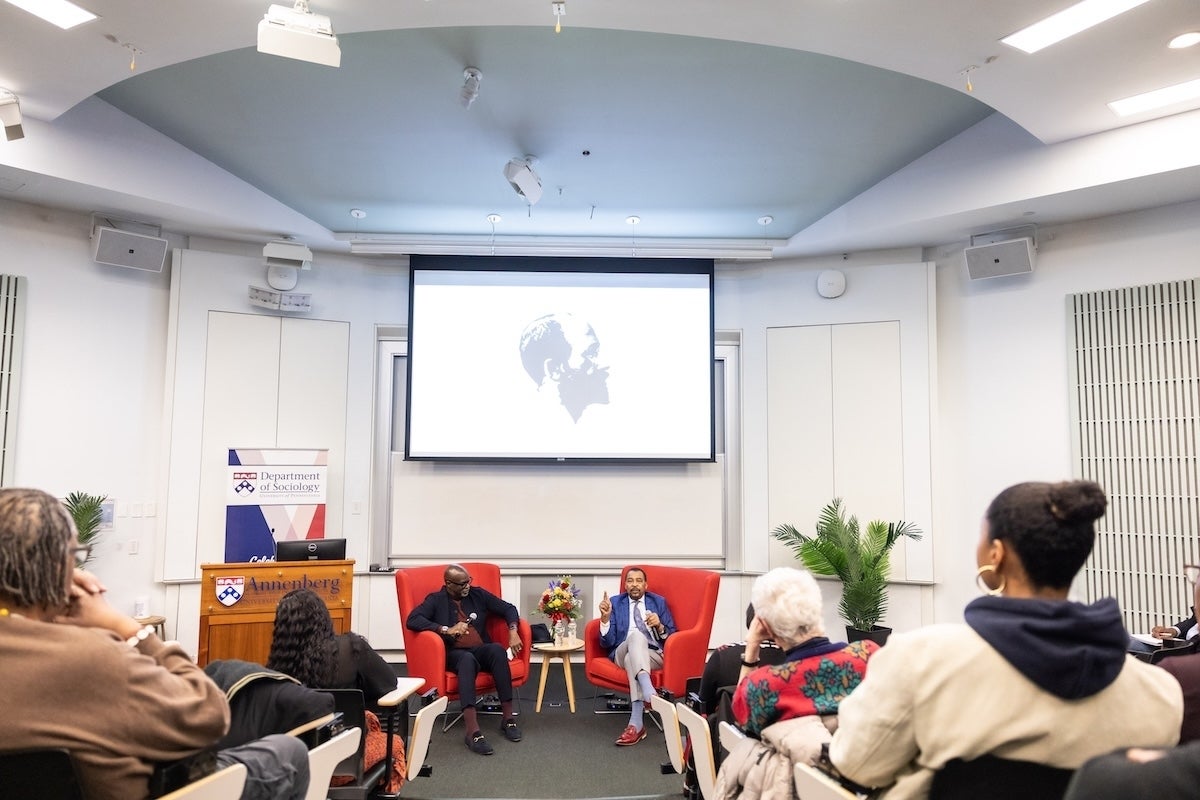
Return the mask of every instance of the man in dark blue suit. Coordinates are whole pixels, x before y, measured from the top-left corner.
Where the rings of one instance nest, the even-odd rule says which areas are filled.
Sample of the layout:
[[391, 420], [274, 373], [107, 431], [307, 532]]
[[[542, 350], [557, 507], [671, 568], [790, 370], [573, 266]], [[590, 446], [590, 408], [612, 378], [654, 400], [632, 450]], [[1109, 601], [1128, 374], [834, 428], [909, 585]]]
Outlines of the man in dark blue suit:
[[615, 743], [619, 746], [633, 746], [646, 737], [643, 721], [644, 708], [655, 692], [650, 679], [650, 671], [663, 665], [662, 649], [667, 637], [677, 630], [664, 597], [647, 591], [648, 584], [645, 572], [639, 568], [630, 568], [626, 571], [625, 590], [610, 601], [606, 591], [599, 605], [601, 642], [615, 663], [625, 669], [629, 677], [631, 712], [629, 723]]

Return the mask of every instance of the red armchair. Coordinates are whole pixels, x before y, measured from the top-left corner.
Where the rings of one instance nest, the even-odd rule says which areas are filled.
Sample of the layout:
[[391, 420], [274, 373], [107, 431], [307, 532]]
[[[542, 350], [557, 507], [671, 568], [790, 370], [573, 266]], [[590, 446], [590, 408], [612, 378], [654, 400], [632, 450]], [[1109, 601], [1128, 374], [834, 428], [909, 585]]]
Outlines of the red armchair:
[[[446, 670], [445, 643], [439, 634], [429, 631], [416, 632], [408, 629], [406, 623], [410, 614], [430, 593], [444, 587], [445, 564], [396, 570], [395, 577], [398, 603], [404, 639], [408, 676], [425, 678], [425, 690], [436, 687], [439, 696], [444, 696], [451, 700], [459, 700], [458, 679], [456, 673]], [[531, 630], [527, 619], [520, 618], [518, 631], [523, 647], [510, 663], [514, 689], [524, 684], [530, 676]], [[460, 564], [470, 575], [474, 585], [501, 597], [500, 569], [495, 563], [465, 562]], [[509, 639], [508, 627], [504, 618], [489, 616], [486, 629], [493, 641], [506, 645]], [[476, 681], [476, 696], [496, 692], [491, 674], [481, 672]]]
[[[711, 571], [679, 567], [644, 565], [628, 565], [621, 572], [622, 588], [628, 570], [635, 567], [645, 571], [649, 592], [664, 596], [678, 631], [667, 638], [663, 653], [664, 668], [651, 672], [651, 681], [656, 688], [665, 688], [680, 699], [685, 695], [687, 679], [701, 675], [706, 662], [720, 580], [719, 575]], [[627, 694], [629, 689], [628, 678], [624, 670], [611, 661], [600, 641], [600, 620], [590, 620], [585, 629], [585, 676], [592, 685]]]

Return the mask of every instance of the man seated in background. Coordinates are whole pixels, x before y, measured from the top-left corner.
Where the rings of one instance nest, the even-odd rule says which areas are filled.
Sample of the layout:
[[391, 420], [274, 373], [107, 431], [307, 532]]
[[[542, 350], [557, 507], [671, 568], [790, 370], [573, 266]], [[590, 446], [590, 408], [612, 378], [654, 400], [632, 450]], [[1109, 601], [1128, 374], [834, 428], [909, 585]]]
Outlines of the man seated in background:
[[1193, 602], [1192, 615], [1188, 618], [1176, 623], [1172, 626], [1157, 626], [1151, 629], [1151, 635], [1161, 640], [1182, 640], [1194, 638], [1200, 633], [1200, 627], [1197, 626], [1196, 607], [1200, 605], [1200, 567], [1192, 565], [1184, 565], [1184, 575], [1191, 584], [1193, 591]]
[[[213, 746], [227, 731], [231, 715], [225, 697], [177, 642], [163, 642], [147, 627], [112, 608], [103, 599], [104, 586], [80, 568], [90, 548], [79, 545], [73, 521], [62, 503], [50, 494], [34, 489], [0, 488], [0, 686], [1, 749], [67, 748], [76, 766], [85, 796], [92, 800], [136, 800], [147, 797], [154, 764], [181, 759]], [[218, 768], [237, 761], [246, 765], [249, 773], [243, 800], [303, 799], [308, 787], [307, 754], [301, 775], [294, 770], [289, 755], [268, 744], [252, 743], [246, 752], [236, 748], [215, 754]]]
[[414, 631], [432, 631], [440, 634], [446, 645], [446, 668], [456, 674], [468, 748], [479, 755], [491, 755], [495, 751], [480, 731], [477, 716], [475, 686], [478, 673], [482, 671], [492, 675], [501, 705], [502, 716], [501, 733], [510, 742], [520, 742], [522, 735], [513, 716], [512, 702], [513, 692], [511, 672], [505, 647], [490, 640], [486, 623], [488, 614], [504, 617], [508, 625], [509, 639], [507, 647], [518, 654], [523, 646], [518, 633], [518, 612], [516, 607], [484, 589], [471, 586], [472, 578], [462, 566], [453, 564], [445, 568], [443, 589], [430, 593], [410, 614], [405, 626]]
[[628, 674], [631, 714], [627, 726], [615, 742], [619, 746], [634, 746], [646, 737], [643, 716], [645, 707], [656, 692], [650, 678], [651, 670], [663, 667], [663, 647], [668, 636], [677, 630], [664, 597], [647, 591], [648, 583], [646, 573], [638, 567], [626, 570], [625, 591], [610, 600], [606, 591], [599, 605], [601, 642], [614, 662]]

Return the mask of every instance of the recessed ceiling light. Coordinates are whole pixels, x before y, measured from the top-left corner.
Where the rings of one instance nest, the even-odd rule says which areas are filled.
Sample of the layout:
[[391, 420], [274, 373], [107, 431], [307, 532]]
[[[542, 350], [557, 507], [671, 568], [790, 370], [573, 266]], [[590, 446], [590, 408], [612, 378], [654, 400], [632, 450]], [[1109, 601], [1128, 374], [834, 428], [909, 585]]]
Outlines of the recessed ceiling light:
[[635, 215], [631, 215], [625, 218], [626, 223], [632, 225], [638, 225], [641, 221], [640, 217]]
[[502, 221], [502, 218], [500, 214], [493, 213], [487, 215], [486, 220], [493, 225], [494, 225]]
[[53, 24], [65, 30], [97, 18], [95, 14], [65, 0], [8, 0], [8, 2]]
[[362, 219], [367, 216], [367, 212], [361, 209], [356, 208], [352, 208], [349, 212], [350, 216], [356, 219]]
[[1083, 0], [1001, 40], [1002, 42], [1031, 54], [1149, 1], [1147, 0]]
[[774, 220], [773, 216], [769, 215], [760, 216], [757, 220], [758, 224], [762, 226], [766, 226], [772, 224]]
[[1200, 31], [1192, 31], [1177, 36], [1168, 43], [1168, 47], [1172, 49], [1181, 49], [1193, 46], [1200, 43]]
[[1186, 82], [1166, 87], [1108, 103], [1109, 107], [1119, 116], [1127, 116], [1176, 104], [1200, 98], [1200, 78]]

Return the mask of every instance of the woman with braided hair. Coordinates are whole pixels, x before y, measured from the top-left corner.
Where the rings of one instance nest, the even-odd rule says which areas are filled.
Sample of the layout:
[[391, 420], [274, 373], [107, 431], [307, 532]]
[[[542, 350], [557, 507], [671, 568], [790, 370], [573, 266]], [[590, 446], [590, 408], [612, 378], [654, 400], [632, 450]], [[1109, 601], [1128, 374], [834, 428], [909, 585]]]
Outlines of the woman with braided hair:
[[1055, 483], [1020, 483], [1001, 492], [986, 510], [977, 551], [977, 577], [985, 594], [967, 605], [964, 624], [941, 624], [894, 636], [872, 659], [865, 679], [839, 706], [840, 725], [830, 746], [830, 759], [843, 776], [865, 786], [883, 788], [877, 798], [927, 798], [935, 773], [953, 760], [969, 761], [985, 755], [1073, 770], [1092, 757], [1123, 747], [1165, 747], [1177, 742], [1182, 709], [1181, 688], [1172, 676], [1125, 653], [1127, 637], [1116, 600], [1106, 597], [1089, 605], [1068, 600], [1070, 584], [1092, 551], [1096, 520], [1104, 514], [1107, 502], [1101, 486], [1087, 480]]

